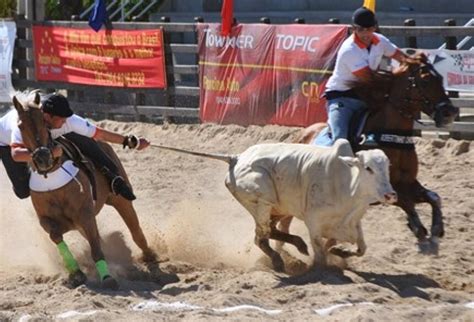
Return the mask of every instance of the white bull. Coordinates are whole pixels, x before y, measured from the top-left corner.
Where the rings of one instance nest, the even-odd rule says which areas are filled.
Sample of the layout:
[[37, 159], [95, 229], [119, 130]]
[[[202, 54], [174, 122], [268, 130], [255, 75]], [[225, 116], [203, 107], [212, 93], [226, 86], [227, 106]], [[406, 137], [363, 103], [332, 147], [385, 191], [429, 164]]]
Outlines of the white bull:
[[341, 253], [345, 256], [357, 255], [362, 256], [366, 249], [361, 224], [361, 219], [371, 203], [378, 202], [391, 203], [396, 202], [397, 196], [389, 182], [389, 160], [381, 150], [360, 151], [354, 156], [349, 143], [345, 140], [338, 140], [333, 147], [327, 148], [296, 144], [263, 144], [253, 146], [238, 156], [235, 166], [231, 167], [225, 181], [227, 187], [234, 196], [254, 217], [256, 224], [255, 244], [271, 257], [275, 270], [284, 270], [283, 262], [280, 255], [269, 246], [269, 238], [292, 243], [303, 253], [307, 254], [306, 246], [301, 238], [277, 230], [276, 225], [279, 220], [290, 217], [295, 217], [303, 220], [308, 229], [314, 253], [315, 264], [325, 265], [325, 249], [322, 238], [328, 238], [328, 244], [326, 249], [335, 244], [335, 240], [342, 242], [357, 243], [358, 249], [355, 254]]
[[[281, 255], [269, 246], [269, 238], [293, 244], [301, 253], [308, 254], [307, 246], [300, 237], [275, 229], [280, 220], [295, 217], [303, 220], [308, 229], [314, 253], [315, 264], [326, 265], [326, 251], [337, 242], [357, 243], [358, 248], [356, 253], [332, 247], [330, 251], [344, 257], [356, 255], [361, 256], [365, 253], [366, 248], [360, 220], [372, 202], [393, 203], [397, 201], [396, 193], [390, 184], [389, 175], [389, 161], [383, 151], [377, 149], [357, 152], [355, 157], [347, 140], [341, 138], [330, 148], [310, 145], [278, 143], [253, 145], [238, 156], [227, 156], [195, 152], [156, 145], [151, 146], [222, 160], [230, 164], [225, 183], [230, 192], [254, 217], [256, 224], [255, 244], [271, 258], [275, 270], [284, 271], [284, 265]], [[323, 238], [327, 238], [327, 243], [323, 246]]]

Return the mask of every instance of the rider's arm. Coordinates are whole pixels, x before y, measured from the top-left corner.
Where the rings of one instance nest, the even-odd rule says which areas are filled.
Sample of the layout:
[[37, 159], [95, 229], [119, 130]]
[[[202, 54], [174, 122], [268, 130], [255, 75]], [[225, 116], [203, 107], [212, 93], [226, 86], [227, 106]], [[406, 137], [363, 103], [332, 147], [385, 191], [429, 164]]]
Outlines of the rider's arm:
[[400, 50], [398, 48], [397, 51], [395, 53], [391, 58], [396, 60], [401, 63], [405, 61], [408, 56]]
[[11, 149], [11, 153], [12, 159], [16, 162], [30, 162], [32, 161], [31, 154], [28, 149], [18, 146], [12, 146]]
[[[97, 127], [94, 135], [94, 139], [99, 140], [110, 142], [110, 143], [123, 144], [127, 138], [126, 136], [113, 132], [107, 130], [99, 127]], [[144, 149], [150, 145], [149, 141], [143, 138], [139, 138], [139, 143], [137, 149], [140, 150]]]
[[[11, 135], [11, 143], [10, 141], [11, 153], [12, 159], [16, 162], [32, 162], [31, 152], [25, 147], [21, 133], [19, 128], [14, 128]], [[62, 156], [62, 150], [60, 146], [55, 146], [52, 150], [53, 157], [56, 158]]]
[[[11, 148], [11, 153], [12, 159], [16, 162], [31, 162], [32, 160], [31, 152], [26, 148], [19, 145], [12, 145]], [[53, 158], [57, 158], [61, 156], [62, 154], [62, 150], [60, 146], [54, 146], [52, 150]]]
[[[94, 138], [96, 140], [105, 141], [111, 143], [120, 144], [124, 144], [124, 143], [128, 137], [114, 132], [109, 131], [103, 128], [97, 126], [91, 123], [87, 120], [75, 114], [68, 118], [66, 123], [63, 127], [67, 127], [67, 131]], [[144, 138], [136, 139], [140, 140], [138, 142], [137, 149], [141, 150], [149, 146], [150, 142]]]

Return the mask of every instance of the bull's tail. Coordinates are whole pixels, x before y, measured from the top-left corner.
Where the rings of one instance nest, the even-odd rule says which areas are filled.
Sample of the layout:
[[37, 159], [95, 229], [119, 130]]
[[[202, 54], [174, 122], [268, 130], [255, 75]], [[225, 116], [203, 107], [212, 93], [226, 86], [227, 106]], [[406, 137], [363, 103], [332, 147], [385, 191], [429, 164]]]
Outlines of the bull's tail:
[[218, 160], [223, 161], [227, 163], [231, 166], [235, 164], [237, 160], [237, 156], [227, 155], [218, 154], [206, 153], [192, 151], [178, 148], [171, 147], [160, 145], [151, 144], [150, 146], [153, 147], [183, 153], [209, 158]]

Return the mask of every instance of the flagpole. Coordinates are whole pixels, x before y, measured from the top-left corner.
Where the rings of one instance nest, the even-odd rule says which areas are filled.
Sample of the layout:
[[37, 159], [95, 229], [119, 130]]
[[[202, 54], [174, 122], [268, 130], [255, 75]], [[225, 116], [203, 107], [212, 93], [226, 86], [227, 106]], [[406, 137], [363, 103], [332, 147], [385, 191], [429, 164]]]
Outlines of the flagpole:
[[364, 0], [363, 6], [375, 13], [376, 1], [377, 0]]

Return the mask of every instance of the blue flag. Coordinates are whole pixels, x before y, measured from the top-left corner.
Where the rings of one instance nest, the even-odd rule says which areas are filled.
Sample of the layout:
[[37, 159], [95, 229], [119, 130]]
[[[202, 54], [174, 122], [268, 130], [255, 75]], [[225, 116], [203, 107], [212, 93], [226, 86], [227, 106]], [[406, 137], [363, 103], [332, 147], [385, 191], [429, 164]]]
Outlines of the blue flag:
[[94, 7], [92, 12], [89, 18], [89, 24], [91, 28], [98, 32], [103, 24], [105, 24], [105, 23], [107, 19], [107, 12], [106, 5], [104, 0], [95, 0]]

